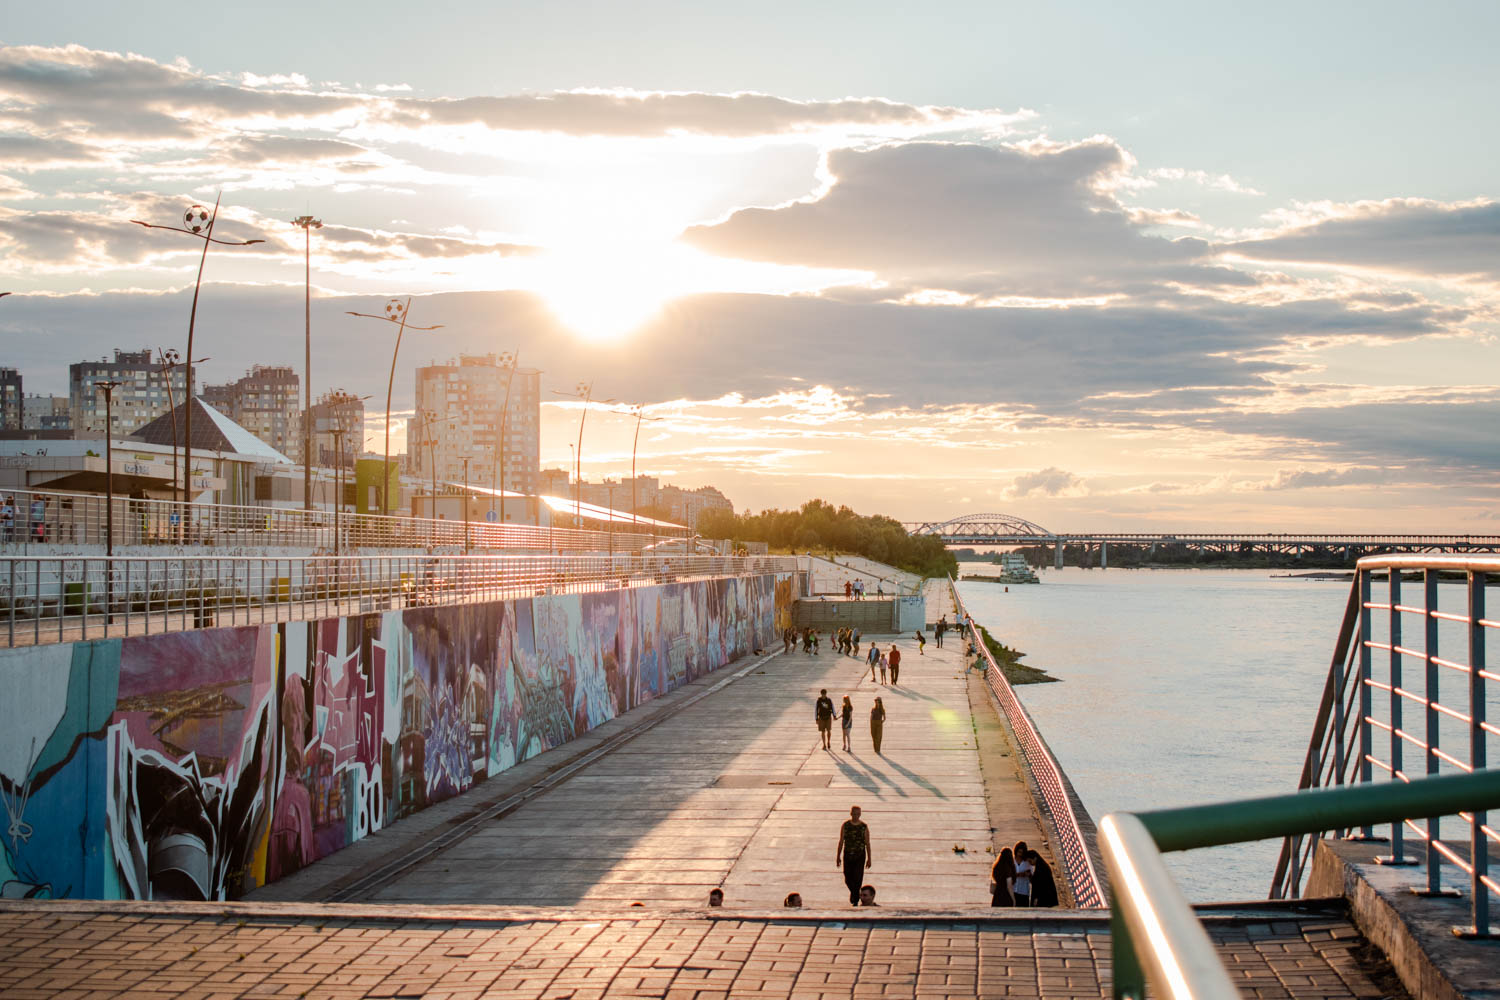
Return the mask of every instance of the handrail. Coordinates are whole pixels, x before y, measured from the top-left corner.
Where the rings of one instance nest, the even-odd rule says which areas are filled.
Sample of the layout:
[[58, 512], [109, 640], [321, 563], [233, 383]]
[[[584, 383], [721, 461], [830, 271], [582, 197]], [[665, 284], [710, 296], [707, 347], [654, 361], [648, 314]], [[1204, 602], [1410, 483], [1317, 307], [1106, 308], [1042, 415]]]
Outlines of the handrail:
[[579, 593], [676, 582], [693, 578], [795, 573], [797, 561], [784, 557], [600, 555], [310, 556], [306, 557], [232, 556], [76, 558], [0, 557], [0, 648], [184, 630], [200, 627], [310, 620], [349, 614], [564, 593]]
[[[619, 522], [615, 531], [349, 512], [322, 508], [306, 509], [265, 506], [174, 502], [167, 500], [137, 499], [116, 495], [113, 504], [113, 542], [117, 546], [247, 546], [324, 548], [467, 548], [475, 551], [514, 549], [546, 551], [638, 551], [658, 541], [682, 537], [688, 529]], [[18, 489], [0, 491], [0, 496], [15, 499], [12, 523], [0, 523], [0, 547], [32, 549], [71, 544], [104, 545], [108, 522], [106, 497], [97, 494]], [[33, 512], [34, 501], [41, 499], [41, 507]]]
[[[1500, 678], [1487, 664], [1489, 639], [1500, 632], [1500, 622], [1485, 615], [1486, 584], [1500, 578], [1500, 556], [1384, 554], [1359, 560], [1303, 765], [1299, 787], [1373, 782], [1378, 773], [1394, 784], [1447, 771], [1476, 771], [1488, 767], [1487, 743], [1500, 729], [1486, 718], [1490, 682]], [[1456, 841], [1443, 838], [1443, 816], [1432, 816], [1423, 824], [1408, 820], [1391, 822], [1389, 864], [1410, 864], [1404, 844], [1409, 835], [1421, 843], [1428, 892], [1442, 890], [1442, 866], [1451, 865], [1469, 876], [1474, 930], [1485, 934], [1490, 928], [1490, 894], [1500, 894], [1500, 884], [1488, 874], [1491, 845], [1500, 841], [1483, 811], [1458, 817], [1468, 836]], [[1318, 838], [1296, 833], [1284, 840], [1271, 887], [1272, 899], [1296, 895]], [[1464, 574], [1463, 609], [1454, 608], [1457, 587], [1440, 586], [1440, 574]], [[1410, 594], [1413, 574], [1420, 574], [1420, 596]], [[1343, 833], [1345, 828], [1330, 825], [1310, 833]], [[1359, 830], [1363, 839], [1377, 839], [1368, 823]], [[1385, 596], [1375, 590], [1376, 582], [1384, 582]]]
[[1163, 865], [1160, 852], [1178, 851], [1388, 822], [1500, 808], [1500, 768], [1467, 774], [1416, 779], [1407, 784], [1389, 783], [1304, 791], [1293, 794], [1139, 813], [1112, 813], [1099, 824], [1104, 860], [1114, 886], [1112, 910], [1113, 996], [1143, 998], [1148, 979], [1160, 996], [1228, 998], [1239, 996], [1192, 910]]
[[[1106, 904], [1104, 888], [1072, 801], [1064, 775], [998, 664], [983, 642], [974, 635], [972, 644], [987, 663], [986, 678], [1016, 736], [1028, 766], [1043, 796], [1040, 806], [1048, 813], [1058, 834], [1061, 859], [1071, 887], [1075, 905], [1081, 908], [1103, 908]], [[948, 582], [959, 615], [969, 615], [950, 575]]]

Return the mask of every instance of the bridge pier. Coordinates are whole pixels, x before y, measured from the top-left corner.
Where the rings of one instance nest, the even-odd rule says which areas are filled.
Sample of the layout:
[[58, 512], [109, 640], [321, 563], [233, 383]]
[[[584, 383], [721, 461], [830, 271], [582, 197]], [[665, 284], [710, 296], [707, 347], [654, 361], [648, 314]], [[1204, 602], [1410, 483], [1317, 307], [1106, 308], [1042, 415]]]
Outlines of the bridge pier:
[[1100, 541], [1100, 569], [1107, 569], [1107, 541]]
[[1055, 568], [1059, 570], [1063, 568], [1064, 562], [1064, 543], [1062, 538], [1058, 537], [1055, 541], [1054, 552], [1055, 550]]

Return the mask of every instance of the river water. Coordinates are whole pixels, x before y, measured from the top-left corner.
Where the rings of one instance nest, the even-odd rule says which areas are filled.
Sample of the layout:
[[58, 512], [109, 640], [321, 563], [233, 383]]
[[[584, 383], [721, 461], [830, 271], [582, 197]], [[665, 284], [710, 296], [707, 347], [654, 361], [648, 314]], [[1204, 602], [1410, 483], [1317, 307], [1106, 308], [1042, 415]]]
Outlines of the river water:
[[[995, 638], [1025, 653], [1025, 663], [1047, 670], [1062, 683], [1019, 686], [1019, 695], [1095, 820], [1119, 809], [1138, 810], [1294, 792], [1351, 584], [1271, 577], [1270, 570], [1065, 570], [1044, 570], [1040, 586], [963, 582], [958, 586], [971, 613]], [[1280, 845], [1279, 840], [1168, 855], [1168, 862], [1190, 900], [1264, 899]], [[962, 566], [965, 572], [996, 572], [988, 563]]]

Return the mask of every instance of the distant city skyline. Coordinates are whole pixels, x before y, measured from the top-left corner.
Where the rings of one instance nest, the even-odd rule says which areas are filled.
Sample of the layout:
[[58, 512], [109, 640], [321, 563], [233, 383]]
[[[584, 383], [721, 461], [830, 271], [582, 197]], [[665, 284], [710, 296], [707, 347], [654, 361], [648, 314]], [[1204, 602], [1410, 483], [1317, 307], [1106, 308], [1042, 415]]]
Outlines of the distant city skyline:
[[[301, 367], [303, 240], [290, 219], [310, 212], [326, 224], [312, 235], [313, 389], [383, 395], [391, 338], [343, 315], [411, 294], [413, 316], [443, 330], [407, 335], [397, 373], [392, 450], [403, 450], [417, 367], [466, 354], [518, 351], [521, 364], [542, 369], [541, 465], [567, 467], [580, 405], [550, 395], [585, 378], [619, 405], [590, 408], [583, 478], [629, 476], [633, 403], [656, 418], [641, 433], [638, 473], [722, 489], [741, 511], [821, 499], [910, 521], [995, 510], [1061, 530], [1123, 527], [1500, 532], [1500, 226], [1491, 102], [1500, 78], [1486, 44], [1500, 26], [1495, 5], [1283, 4], [1212, 14], [1182, 3], [1070, 5], [1070, 14], [964, 3], [798, 7], [772, 2], [752, 14], [654, 1], [640, 4], [455, 5], [430, 22], [375, 1], [354, 24], [319, 8], [263, 16], [164, 4], [137, 13], [102, 3], [8, 12], [0, 43], [0, 292], [0, 364], [21, 370], [27, 393], [66, 392], [68, 364], [119, 349], [182, 347], [198, 246], [128, 225], [131, 218], [168, 224], [223, 189], [222, 233], [265, 244], [209, 256], [198, 321], [201, 387], [262, 364]], [[384, 407], [369, 406], [366, 444], [383, 435]]]

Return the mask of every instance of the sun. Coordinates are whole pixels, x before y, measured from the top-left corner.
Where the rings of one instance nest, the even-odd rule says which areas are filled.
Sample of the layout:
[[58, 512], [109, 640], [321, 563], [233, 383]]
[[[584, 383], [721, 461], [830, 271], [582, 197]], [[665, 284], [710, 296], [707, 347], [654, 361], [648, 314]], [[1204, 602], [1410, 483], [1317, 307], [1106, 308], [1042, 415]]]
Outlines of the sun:
[[682, 258], [671, 246], [596, 246], [555, 250], [537, 259], [534, 290], [543, 298], [560, 323], [590, 342], [605, 342], [625, 338], [652, 320], [667, 301], [687, 291]]

